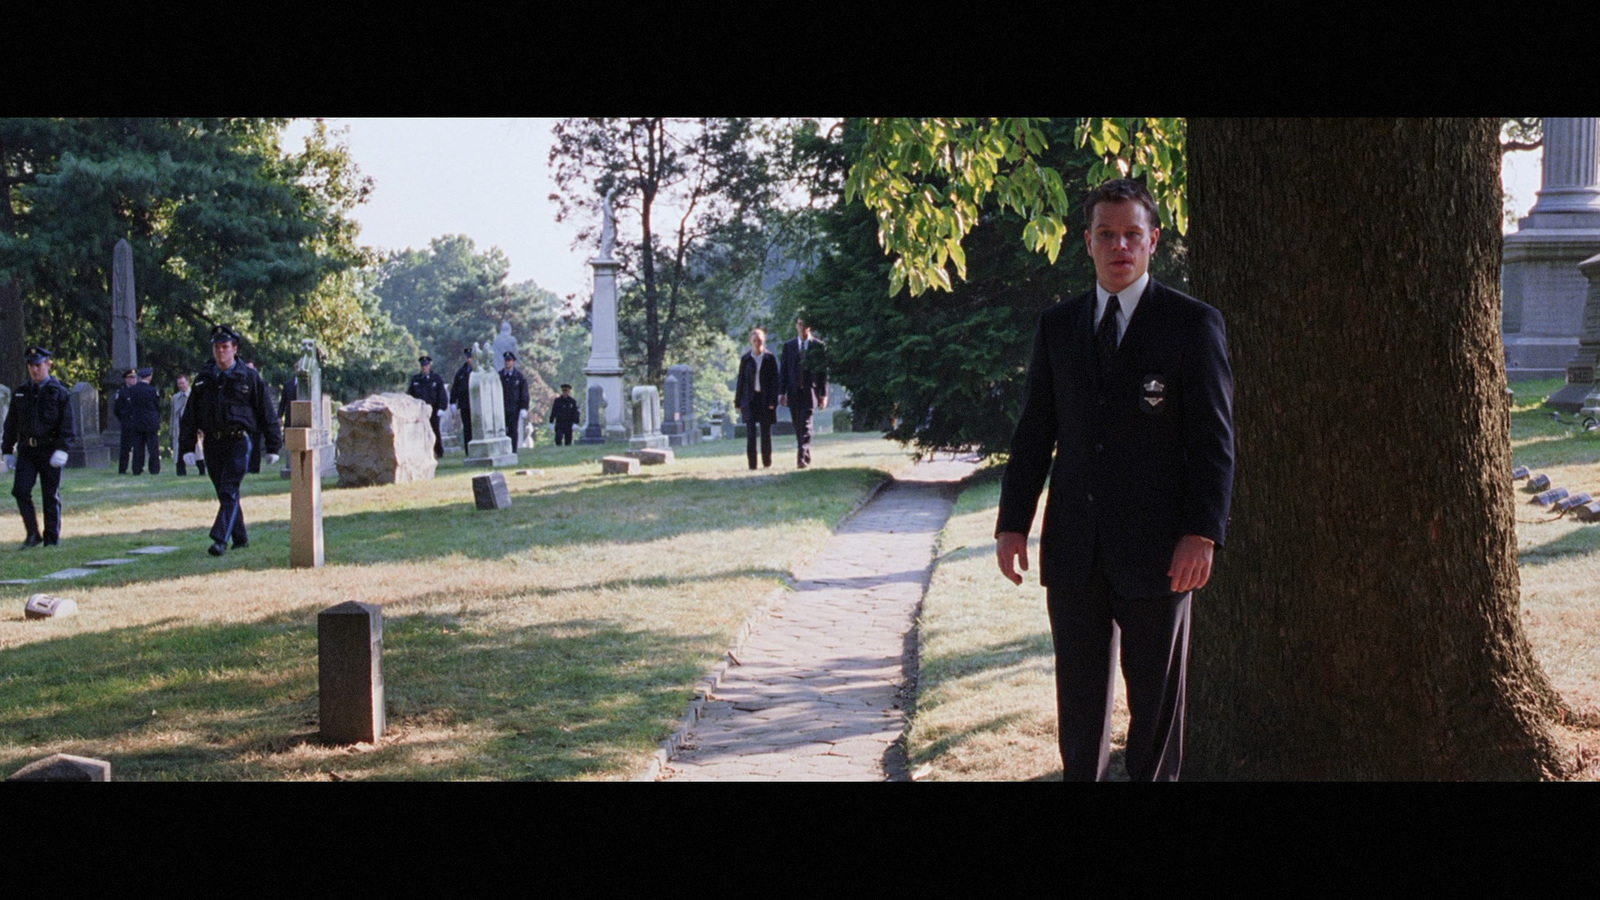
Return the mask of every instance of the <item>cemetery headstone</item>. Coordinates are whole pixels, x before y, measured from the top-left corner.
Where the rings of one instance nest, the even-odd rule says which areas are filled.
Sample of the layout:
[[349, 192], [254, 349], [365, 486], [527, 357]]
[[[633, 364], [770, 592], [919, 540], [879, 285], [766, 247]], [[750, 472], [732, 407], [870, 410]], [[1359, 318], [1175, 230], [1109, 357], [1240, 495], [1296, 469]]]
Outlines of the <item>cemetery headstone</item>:
[[646, 448], [628, 452], [629, 456], [638, 459], [642, 465], [675, 464], [675, 453], [669, 449], [661, 449]]
[[383, 392], [341, 407], [338, 412], [340, 426], [338, 439], [337, 466], [340, 487], [401, 483], [434, 478], [437, 465], [433, 452], [433, 436], [429, 419], [432, 409], [427, 403], [405, 394]]
[[601, 459], [602, 469], [602, 474], [638, 474], [640, 470], [640, 460], [627, 456], [606, 456]]
[[602, 417], [602, 411], [605, 405], [605, 396], [603, 388], [596, 384], [590, 384], [587, 389], [586, 401], [587, 413], [585, 420], [587, 424], [575, 443], [582, 444], [601, 444], [605, 442], [605, 432]]
[[74, 600], [41, 593], [37, 593], [30, 596], [25, 605], [24, 611], [26, 619], [36, 619], [59, 618], [75, 614], [78, 606]]
[[285, 430], [284, 452], [291, 458], [291, 526], [290, 567], [295, 568], [320, 568], [325, 562], [322, 504], [320, 456], [329, 449], [320, 443], [320, 434], [314, 426], [315, 418], [313, 410], [322, 404], [304, 400], [291, 401], [289, 428]]
[[474, 342], [474, 367], [469, 380], [474, 439], [468, 444], [465, 465], [492, 467], [517, 464], [517, 457], [513, 451], [504, 416], [503, 388], [500, 377], [492, 366], [492, 348]]
[[[104, 447], [120, 447], [121, 437], [121, 424], [115, 416], [110, 414], [110, 407], [123, 385], [123, 373], [138, 366], [137, 341], [137, 299], [135, 289], [131, 244], [125, 239], [119, 239], [114, 247], [111, 290], [112, 312], [112, 326], [111, 369], [103, 374], [100, 387], [106, 404], [101, 419], [105, 427], [101, 440]], [[97, 414], [103, 411], [97, 406]]]
[[661, 412], [659, 393], [653, 385], [635, 386], [632, 391], [633, 429], [629, 441], [630, 449], [636, 450], [645, 448], [664, 449], [669, 446], [668, 438], [660, 432]]
[[67, 754], [58, 753], [26, 765], [6, 779], [10, 782], [108, 782], [112, 780], [110, 763], [104, 760]]
[[325, 742], [338, 744], [376, 741], [386, 730], [382, 660], [383, 619], [381, 607], [348, 600], [318, 614], [319, 732]]
[[475, 475], [472, 481], [475, 500], [475, 508], [479, 510], [489, 510], [506, 509], [512, 505], [508, 487], [503, 474], [497, 472]]
[[71, 388], [70, 405], [75, 433], [75, 439], [69, 443], [67, 468], [102, 468], [111, 465], [111, 453], [103, 442], [99, 424], [99, 392], [94, 386], [86, 382], [78, 382]]
[[694, 378], [692, 368], [686, 365], [676, 365], [668, 368], [663, 397], [664, 419], [661, 427], [662, 433], [666, 434], [672, 447], [698, 443], [701, 436], [694, 410]]

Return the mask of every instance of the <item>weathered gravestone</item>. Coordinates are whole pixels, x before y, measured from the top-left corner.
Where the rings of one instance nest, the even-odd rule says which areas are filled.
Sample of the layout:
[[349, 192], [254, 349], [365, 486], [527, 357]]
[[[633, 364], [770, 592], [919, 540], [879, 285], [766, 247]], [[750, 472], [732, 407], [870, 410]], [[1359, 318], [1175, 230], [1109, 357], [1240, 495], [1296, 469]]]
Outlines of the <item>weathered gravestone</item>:
[[638, 474], [640, 470], [640, 460], [627, 456], [606, 456], [601, 459], [602, 469], [602, 474]]
[[590, 385], [587, 390], [586, 404], [587, 408], [586, 426], [575, 443], [582, 444], [604, 444], [606, 439], [602, 416], [602, 411], [605, 406], [605, 394], [601, 385]]
[[400, 393], [383, 393], [365, 398], [340, 408], [338, 414], [340, 426], [337, 449], [337, 466], [340, 488], [408, 482], [433, 478], [438, 464], [433, 454], [433, 435], [430, 423], [431, 407], [424, 401]]
[[330, 743], [373, 743], [386, 731], [382, 661], [383, 617], [381, 607], [350, 601], [323, 610], [318, 616], [319, 710], [319, 732], [324, 741]]
[[642, 465], [659, 465], [675, 463], [675, 453], [669, 449], [644, 448], [642, 449], [629, 451], [628, 456], [639, 460]]
[[498, 472], [475, 475], [472, 481], [475, 499], [475, 507], [479, 510], [492, 510], [509, 508], [511, 504], [508, 487], [504, 476]]
[[290, 427], [285, 430], [284, 450], [291, 460], [291, 531], [290, 562], [291, 568], [313, 568], [323, 566], [325, 558], [324, 551], [321, 482], [321, 455], [333, 449], [322, 443], [322, 436], [314, 426], [315, 418], [312, 410], [321, 403], [297, 400], [290, 403]]
[[111, 782], [111, 766], [108, 761], [74, 755], [58, 753], [26, 765], [8, 778], [8, 782]]
[[[331, 399], [323, 394], [321, 388], [320, 354], [313, 339], [302, 339], [302, 354], [295, 366], [294, 373], [296, 392], [293, 402], [307, 402], [311, 404], [310, 433], [307, 437], [309, 444], [324, 450], [317, 456], [320, 476], [337, 476], [336, 453], [333, 441], [332, 426], [333, 419]], [[281, 476], [286, 479], [292, 478], [296, 454], [286, 454]]]
[[37, 593], [30, 596], [25, 605], [25, 619], [36, 619], [59, 618], [75, 614], [78, 606], [74, 600], [41, 593]]
[[75, 433], [74, 439], [69, 443], [67, 468], [96, 468], [109, 467], [111, 460], [110, 452], [103, 442], [99, 424], [99, 393], [94, 386], [85, 382], [77, 382], [71, 390], [70, 405]]
[[490, 348], [474, 343], [474, 367], [469, 380], [474, 439], [468, 444], [465, 465], [490, 467], [516, 464], [517, 459], [506, 431], [502, 383], [492, 364]]
[[693, 370], [688, 365], [677, 365], [669, 368], [664, 384], [663, 401], [664, 415], [660, 430], [668, 437], [671, 447], [698, 443], [700, 436], [694, 411], [694, 381]]
[[630, 449], [666, 449], [669, 445], [667, 437], [661, 433], [661, 410], [659, 394], [654, 386], [635, 386], [632, 391], [632, 435], [629, 440]]
[[[464, 451], [463, 430], [463, 422], [459, 408], [455, 403], [451, 403], [442, 412], [440, 419], [440, 429], [441, 443], [443, 451], [448, 454]], [[446, 390], [448, 395], [449, 388], [447, 385]]]

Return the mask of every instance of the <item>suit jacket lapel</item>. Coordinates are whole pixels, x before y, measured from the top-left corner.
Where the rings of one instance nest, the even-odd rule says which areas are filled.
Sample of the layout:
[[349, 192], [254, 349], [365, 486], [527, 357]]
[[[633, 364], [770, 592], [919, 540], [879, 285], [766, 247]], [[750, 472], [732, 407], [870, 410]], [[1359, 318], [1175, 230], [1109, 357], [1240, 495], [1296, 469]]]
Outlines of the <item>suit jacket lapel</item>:
[[1165, 298], [1164, 291], [1157, 291], [1157, 283], [1153, 277], [1148, 282], [1123, 335], [1116, 352], [1112, 358], [1112, 369], [1118, 368], [1118, 361], [1132, 357], [1132, 351], [1125, 352], [1132, 342], [1134, 349], [1145, 340], [1145, 336], [1152, 326], [1151, 321], [1159, 317], [1161, 300]]

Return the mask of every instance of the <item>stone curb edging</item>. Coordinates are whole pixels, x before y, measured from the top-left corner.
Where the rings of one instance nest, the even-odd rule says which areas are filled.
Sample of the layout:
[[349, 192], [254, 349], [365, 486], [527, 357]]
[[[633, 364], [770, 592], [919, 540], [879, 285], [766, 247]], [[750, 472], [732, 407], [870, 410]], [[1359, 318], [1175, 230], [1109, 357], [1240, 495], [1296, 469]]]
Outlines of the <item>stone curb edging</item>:
[[[736, 660], [754, 628], [781, 608], [784, 600], [796, 587], [793, 577], [785, 577], [785, 585], [774, 589], [748, 616], [737, 632], [732, 646], [706, 676], [695, 683], [693, 698], [677, 726], [654, 752], [642, 771], [629, 780], [633, 782], [655, 782], [661, 780], [667, 767], [702, 716], [706, 702], [712, 698], [729, 668]], [[895, 480], [892, 475], [882, 480], [835, 524], [833, 529], [835, 533]]]

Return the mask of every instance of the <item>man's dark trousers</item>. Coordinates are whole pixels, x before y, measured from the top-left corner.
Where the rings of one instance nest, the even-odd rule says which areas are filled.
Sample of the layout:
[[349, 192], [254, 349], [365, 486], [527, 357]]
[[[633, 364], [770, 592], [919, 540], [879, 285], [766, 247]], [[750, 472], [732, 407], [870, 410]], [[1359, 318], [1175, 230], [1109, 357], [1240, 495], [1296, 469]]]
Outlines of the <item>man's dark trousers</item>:
[[248, 536], [240, 504], [240, 488], [251, 459], [253, 437], [246, 431], [241, 437], [229, 439], [206, 437], [204, 444], [204, 457], [219, 503], [219, 509], [209, 534], [213, 542], [223, 542], [231, 539], [234, 546], [242, 546], [248, 543]]
[[44, 519], [43, 540], [49, 544], [55, 544], [59, 538], [62, 507], [59, 494], [62, 469], [49, 465], [49, 458], [53, 451], [45, 448], [32, 448], [18, 446], [15, 453], [16, 463], [13, 491], [28, 537], [39, 535], [37, 515], [32, 499], [32, 491], [36, 480], [41, 484]]
[[128, 474], [130, 461], [135, 443], [135, 434], [129, 425], [121, 424], [119, 447], [119, 474]]
[[143, 474], [145, 466], [145, 456], [149, 455], [149, 470], [152, 475], [160, 474], [160, 464], [159, 431], [139, 431], [133, 433], [133, 474]]
[[1125, 762], [1131, 781], [1176, 781], [1181, 769], [1186, 679], [1192, 593], [1157, 598], [1125, 598], [1118, 595], [1105, 575], [1097, 571], [1082, 592], [1051, 588], [1046, 591], [1055, 654], [1060, 747], [1064, 781], [1103, 781], [1108, 764], [1112, 701], [1118, 656], [1127, 688], [1130, 717]]
[[797, 443], [797, 464], [803, 467], [809, 466], [811, 461], [811, 444], [813, 432], [813, 409], [809, 392], [804, 391], [789, 394], [787, 398], [788, 407]]
[[559, 446], [563, 445], [570, 446], [573, 441], [573, 426], [570, 424], [557, 424], [555, 427], [555, 443]]

